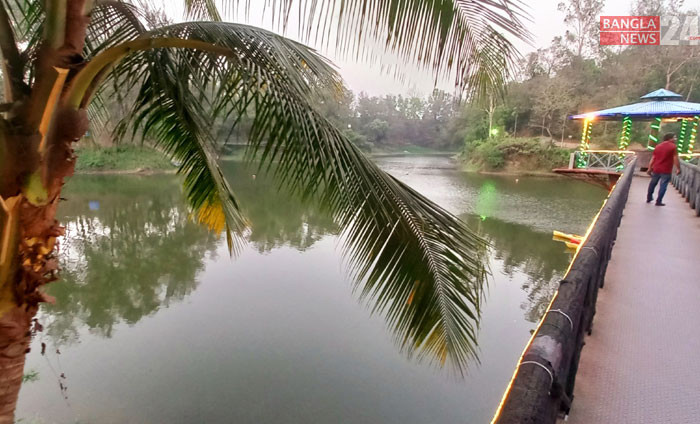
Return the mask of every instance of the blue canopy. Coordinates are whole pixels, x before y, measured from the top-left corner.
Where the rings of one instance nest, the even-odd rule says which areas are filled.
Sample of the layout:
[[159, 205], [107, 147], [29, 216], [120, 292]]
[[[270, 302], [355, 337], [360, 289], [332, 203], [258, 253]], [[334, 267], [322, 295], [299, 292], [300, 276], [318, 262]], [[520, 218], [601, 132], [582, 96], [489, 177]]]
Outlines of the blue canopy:
[[664, 89], [659, 89], [640, 97], [642, 99], [666, 100], [669, 99], [681, 99], [684, 97], [677, 93]]
[[577, 120], [591, 118], [598, 120], [620, 120], [625, 117], [629, 117], [634, 120], [652, 120], [657, 117], [664, 118], [691, 118], [700, 115], [700, 103], [693, 103], [680, 100], [669, 100], [672, 99], [682, 99], [682, 96], [669, 90], [660, 89], [642, 96], [641, 99], [649, 100], [641, 102], [583, 114], [569, 116], [569, 119]]

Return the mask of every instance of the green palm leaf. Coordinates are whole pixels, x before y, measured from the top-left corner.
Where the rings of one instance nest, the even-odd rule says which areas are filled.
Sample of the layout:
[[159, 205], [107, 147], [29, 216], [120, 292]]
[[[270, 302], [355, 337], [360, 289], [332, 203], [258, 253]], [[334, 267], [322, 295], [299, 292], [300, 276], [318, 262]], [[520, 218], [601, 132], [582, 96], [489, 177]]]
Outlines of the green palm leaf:
[[455, 217], [381, 170], [358, 150], [348, 139], [315, 109], [318, 100], [341, 87], [341, 80], [325, 59], [306, 47], [270, 32], [243, 25], [207, 22], [172, 25], [141, 35], [153, 39], [196, 40], [226, 49], [220, 56], [210, 51], [166, 48], [132, 54], [110, 74], [117, 86], [141, 86], [136, 103], [120, 127], [121, 135], [129, 128], [155, 140], [161, 148], [184, 162], [179, 171], [185, 174], [186, 195], [196, 215], [219, 205], [226, 215], [227, 233], [233, 236], [244, 231], [246, 222], [215, 161], [216, 144], [209, 134], [215, 122], [227, 119], [236, 125], [240, 116], [250, 113], [252, 120], [247, 158], [259, 160], [260, 169], [276, 176], [281, 188], [295, 192], [307, 200], [319, 201], [333, 216], [343, 230], [344, 251], [360, 297], [373, 303], [373, 310], [385, 315], [399, 343], [407, 353], [434, 359], [441, 363], [448, 361], [461, 371], [475, 355], [476, 336], [483, 285], [486, 275], [483, 259], [484, 242]]
[[214, 0], [184, 0], [186, 16], [198, 20], [221, 21], [221, 16]]
[[[286, 29], [289, 15], [296, 9], [300, 18], [299, 32], [305, 40], [314, 40], [323, 44], [335, 38], [336, 51], [359, 57], [368, 51], [369, 40], [383, 43], [386, 49], [397, 54], [403, 61], [417, 63], [437, 74], [454, 75], [456, 86], [477, 95], [486, 91], [499, 91], [504, 87], [495, 82], [510, 78], [517, 65], [518, 52], [508, 38], [532, 40], [522, 21], [530, 19], [521, 0], [265, 0], [265, 7], [271, 11], [274, 20], [280, 28]], [[249, 0], [228, 0], [221, 3], [241, 7], [247, 11], [251, 4]], [[188, 0], [189, 3], [200, 3], [200, 9], [211, 0]], [[484, 56], [484, 51], [492, 51], [488, 56]]]

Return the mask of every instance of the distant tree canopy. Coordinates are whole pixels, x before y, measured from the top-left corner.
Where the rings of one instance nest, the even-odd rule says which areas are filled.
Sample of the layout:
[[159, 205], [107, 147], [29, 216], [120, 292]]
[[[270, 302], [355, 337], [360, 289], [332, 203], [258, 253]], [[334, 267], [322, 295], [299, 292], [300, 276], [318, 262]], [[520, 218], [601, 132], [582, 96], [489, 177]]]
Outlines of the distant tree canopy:
[[[318, 105], [319, 111], [345, 132], [354, 143], [365, 150], [389, 148], [412, 145], [435, 149], [457, 150], [462, 145], [463, 139], [460, 132], [457, 136], [454, 127], [461, 110], [464, 106], [456, 96], [441, 90], [436, 90], [426, 98], [415, 95], [404, 96], [400, 95], [370, 96], [363, 92], [357, 95], [344, 87], [340, 94], [335, 96], [335, 101], [325, 101]], [[242, 145], [247, 143], [247, 137], [254, 113], [250, 110], [250, 116], [244, 116], [234, 127], [233, 122], [221, 121], [218, 126], [219, 139], [225, 139], [230, 132], [234, 137], [229, 143]], [[107, 131], [96, 131], [96, 136], [91, 140], [99, 144], [108, 146], [111, 142], [109, 122], [100, 124], [107, 126]], [[115, 100], [110, 107], [114, 116], [120, 116], [125, 98], [115, 96]]]

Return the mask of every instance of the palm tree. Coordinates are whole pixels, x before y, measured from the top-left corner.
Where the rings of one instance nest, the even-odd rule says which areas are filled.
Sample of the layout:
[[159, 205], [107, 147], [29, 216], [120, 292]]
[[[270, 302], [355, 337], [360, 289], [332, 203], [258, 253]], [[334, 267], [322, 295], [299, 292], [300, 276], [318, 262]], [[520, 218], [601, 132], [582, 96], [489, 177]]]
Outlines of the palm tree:
[[[0, 123], [0, 423], [12, 422], [33, 318], [40, 303], [47, 300], [40, 287], [58, 278], [57, 240], [64, 232], [55, 215], [65, 179], [73, 173], [75, 158], [73, 146], [102, 114], [108, 91], [136, 90], [136, 100], [118, 129], [118, 135], [140, 134], [181, 164], [185, 196], [194, 217], [217, 232], [224, 232], [233, 252], [248, 224], [215, 161], [219, 143], [208, 130], [218, 121], [238, 123], [241, 117], [252, 114], [248, 153], [284, 187], [305, 199], [319, 201], [333, 216], [344, 233], [344, 248], [361, 297], [374, 300], [374, 309], [384, 313], [401, 347], [443, 363], [448, 359], [459, 367], [474, 356], [475, 335], [485, 271], [482, 257], [483, 241], [453, 216], [376, 167], [316, 110], [317, 102], [342, 87], [342, 82], [327, 60], [308, 47], [268, 31], [245, 25], [222, 22], [214, 0], [184, 0], [188, 22], [161, 26], [128, 0], [0, 0], [0, 48], [5, 91]], [[517, 53], [503, 33], [527, 37], [520, 20], [522, 8], [508, 0], [357, 0], [333, 1], [299, 0], [302, 32], [326, 41], [335, 35], [338, 51], [361, 54], [365, 39], [381, 40], [387, 49], [438, 74], [454, 73], [458, 85], [478, 94], [503, 85]], [[268, 5], [284, 28], [293, 0], [270, 1]], [[227, 2], [237, 11], [237, 0]]]

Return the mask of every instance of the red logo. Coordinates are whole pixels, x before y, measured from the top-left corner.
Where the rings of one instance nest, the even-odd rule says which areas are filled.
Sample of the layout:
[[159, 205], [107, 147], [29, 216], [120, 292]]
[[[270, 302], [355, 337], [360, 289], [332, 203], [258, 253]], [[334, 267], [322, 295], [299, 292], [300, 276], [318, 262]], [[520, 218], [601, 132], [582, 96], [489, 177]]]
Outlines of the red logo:
[[600, 45], [659, 45], [661, 38], [660, 16], [600, 16]]

